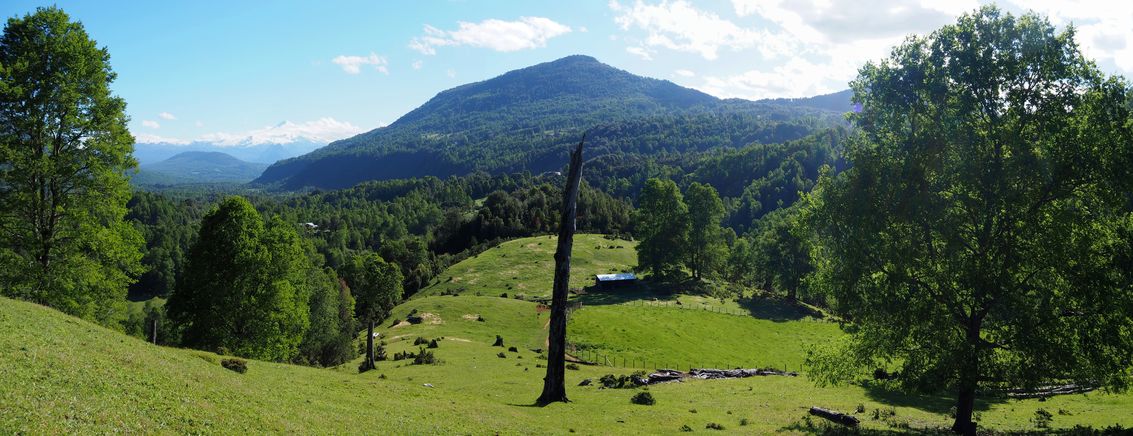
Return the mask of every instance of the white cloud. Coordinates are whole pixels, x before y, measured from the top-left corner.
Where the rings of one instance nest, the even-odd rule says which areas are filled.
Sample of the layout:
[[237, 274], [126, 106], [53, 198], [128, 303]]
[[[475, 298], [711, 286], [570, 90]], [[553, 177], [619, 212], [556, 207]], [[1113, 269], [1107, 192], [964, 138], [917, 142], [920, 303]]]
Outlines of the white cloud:
[[679, 76], [686, 77], [695, 77], [696, 75], [694, 72], [686, 69], [679, 69], [674, 72], [674, 73]]
[[639, 57], [644, 60], [648, 61], [653, 59], [649, 51], [642, 47], [630, 46], [625, 49], [627, 52]]
[[580, 26], [577, 30], [581, 33], [586, 33], [589, 31], [588, 28], [584, 26]]
[[423, 66], [423, 61], [419, 60], [415, 60], [411, 65], [414, 70], [420, 70]]
[[204, 123], [198, 120], [194, 123], [195, 127], [197, 127], [199, 128], [204, 126]]
[[142, 120], [142, 125], [147, 128], [155, 129], [159, 129], [160, 128], [160, 124], [158, 122], [150, 120]]
[[507, 21], [496, 19], [488, 19], [478, 23], [458, 22], [458, 30], [444, 30], [428, 25], [423, 26], [425, 35], [413, 38], [408, 47], [426, 55], [435, 55], [437, 47], [454, 46], [467, 46], [492, 49], [496, 51], [507, 52], [544, 47], [549, 39], [571, 32], [572, 28], [543, 17], [521, 17], [515, 21]]
[[711, 12], [700, 10], [684, 0], [664, 1], [657, 4], [649, 4], [636, 0], [630, 7], [613, 0], [608, 5], [617, 15], [614, 20], [624, 30], [636, 29], [645, 31], [647, 35], [644, 39], [645, 45], [665, 48], [677, 51], [695, 53], [709, 60], [718, 59], [720, 49], [726, 48], [736, 51], [757, 47], [765, 57], [772, 58], [788, 53], [791, 48], [784, 45], [781, 37], [766, 31], [744, 28]]
[[146, 133], [139, 133], [134, 135], [136, 143], [143, 144], [143, 143], [154, 144], [162, 143], [180, 145], [186, 145], [190, 143], [189, 141], [173, 138], [164, 137]]
[[845, 82], [832, 81], [824, 78], [825, 68], [800, 58], [792, 58], [784, 64], [765, 71], [754, 70], [724, 77], [710, 76], [704, 78], [704, 85], [699, 88], [703, 91], [722, 98], [734, 97], [752, 99], [783, 97], [804, 97], [834, 92], [845, 88]]
[[449, 78], [455, 78], [457, 74], [455, 70], [451, 69], [448, 69], [446, 73]]
[[244, 146], [260, 144], [283, 144], [303, 140], [325, 143], [363, 133], [362, 129], [348, 122], [338, 121], [328, 116], [317, 120], [300, 123], [295, 123], [288, 121], [272, 126], [267, 126], [245, 132], [237, 133], [216, 132], [200, 136], [196, 141], [210, 142], [220, 146]]
[[177, 118], [172, 114], [168, 112], [162, 112], [158, 114], [159, 117], [166, 120], [176, 120]]
[[354, 56], [340, 55], [332, 59], [332, 63], [336, 64], [342, 67], [343, 71], [349, 74], [360, 74], [362, 65], [373, 65], [375, 70], [388, 75], [388, 62], [386, 58], [372, 52], [367, 56]]
[[1088, 57], [1096, 60], [1102, 65], [1110, 63], [1128, 77], [1133, 75], [1133, 7], [1133, 2], [1123, 2], [1089, 1], [1084, 0], [1066, 1], [1037, 0], [1032, 1], [1008, 0], [1016, 7], [1023, 10], [1032, 10], [1046, 16], [1058, 27], [1073, 23], [1077, 30], [1076, 39], [1083, 53]]

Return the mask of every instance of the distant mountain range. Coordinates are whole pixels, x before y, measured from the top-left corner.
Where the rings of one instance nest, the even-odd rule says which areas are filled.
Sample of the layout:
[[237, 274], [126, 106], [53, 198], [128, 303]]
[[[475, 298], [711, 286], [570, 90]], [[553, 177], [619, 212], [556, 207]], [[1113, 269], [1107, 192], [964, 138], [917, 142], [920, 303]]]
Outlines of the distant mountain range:
[[752, 101], [737, 99], [722, 99], [666, 81], [638, 76], [604, 64], [591, 57], [577, 55], [509, 72], [487, 81], [467, 84], [446, 90], [388, 126], [337, 141], [305, 155], [273, 163], [254, 183], [288, 189], [307, 187], [340, 188], [369, 180], [458, 175], [480, 170], [495, 173], [526, 171], [536, 173], [561, 169], [566, 160], [568, 144], [576, 143], [587, 132], [587, 158], [609, 155], [652, 155], [701, 151], [721, 147], [739, 147], [755, 142], [771, 143], [799, 139], [819, 129], [844, 123], [840, 115], [850, 109], [850, 91], [810, 98]]
[[187, 144], [167, 143], [139, 143], [135, 144], [134, 156], [141, 165], [153, 164], [170, 158], [178, 154], [186, 152], [220, 152], [244, 161], [257, 163], [270, 164], [283, 159], [299, 156], [308, 153], [326, 145], [325, 142], [314, 141], [304, 138], [297, 138], [294, 142], [284, 143], [266, 143], [239, 145], [224, 145], [213, 142], [196, 141]]
[[136, 185], [171, 185], [209, 183], [244, 183], [257, 178], [269, 164], [265, 163], [246, 162], [223, 152], [188, 151], [180, 153], [159, 162], [141, 165], [131, 181]]

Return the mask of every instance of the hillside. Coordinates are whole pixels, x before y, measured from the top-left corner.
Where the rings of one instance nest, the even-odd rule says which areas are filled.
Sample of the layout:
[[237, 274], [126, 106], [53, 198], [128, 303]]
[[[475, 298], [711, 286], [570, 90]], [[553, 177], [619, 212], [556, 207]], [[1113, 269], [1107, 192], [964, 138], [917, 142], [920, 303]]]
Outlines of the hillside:
[[159, 162], [143, 165], [132, 181], [136, 185], [207, 183], [240, 183], [249, 181], [259, 176], [268, 165], [261, 163], [246, 162], [223, 152], [186, 151]]
[[[457, 175], [479, 170], [497, 173], [528, 171], [535, 173], [559, 170], [566, 157], [565, 145], [576, 142], [584, 132], [589, 132], [587, 155], [676, 153], [724, 147], [737, 147], [756, 142], [772, 143], [797, 139], [820, 127], [841, 124], [840, 112], [830, 110], [830, 101], [804, 100], [786, 102], [723, 100], [666, 81], [637, 76], [604, 64], [589, 56], [572, 56], [510, 72], [491, 79], [446, 90], [388, 126], [336, 142], [303, 156], [275, 163], [255, 183], [291, 188], [310, 186], [329, 188], [348, 187], [365, 180]], [[831, 98], [847, 100], [849, 96], [842, 92]]]
[[[422, 295], [435, 295], [447, 292], [479, 295], [520, 294], [531, 297], [550, 297], [554, 264], [553, 255], [557, 246], [557, 236], [539, 236], [512, 240], [501, 243], [493, 248], [455, 264], [437, 277], [435, 284], [422, 290]], [[574, 242], [570, 288], [582, 288], [593, 285], [593, 275], [615, 272], [630, 272], [636, 265], [635, 242], [618, 239], [611, 240], [595, 234], [576, 234]]]
[[[530, 408], [540, 388], [544, 361], [530, 348], [539, 348], [546, 316], [538, 314], [535, 303], [495, 297], [439, 296], [412, 300], [395, 309], [394, 318], [403, 319], [412, 310], [429, 314], [424, 324], [381, 328], [390, 354], [417, 349], [411, 342], [417, 337], [439, 338], [438, 365], [408, 365], [403, 361], [382, 361], [377, 370], [358, 375], [355, 362], [333, 370], [249, 361], [246, 375], [223, 369], [216, 354], [155, 346], [34, 304], [0, 298], [0, 398], [0, 433], [97, 433], [120, 432], [163, 433], [262, 432], [299, 433], [347, 433], [371, 431], [394, 434], [545, 434], [676, 433], [683, 424], [700, 431], [710, 422], [744, 433], [809, 432], [805, 409], [813, 404], [852, 412], [860, 404], [864, 428], [880, 430], [947, 426], [948, 399], [902, 395], [873, 387], [852, 386], [819, 388], [804, 377], [757, 377], [733, 380], [692, 380], [649, 387], [658, 402], [653, 406], [635, 406], [628, 401], [636, 390], [576, 386], [582, 379], [629, 373], [633, 369], [583, 365], [578, 371], [566, 371], [570, 403]], [[1095, 393], [1039, 400], [980, 402], [981, 424], [993, 429], [1028, 429], [1036, 408], [1066, 412], [1054, 418], [1053, 426], [1133, 424], [1126, 411], [1133, 406], [1133, 396]], [[691, 310], [626, 305], [628, 315], [651, 310], [650, 319], [672, 325], [689, 316], [721, 333], [746, 317]], [[779, 337], [775, 329], [797, 330], [825, 322], [783, 321], [773, 324], [754, 323], [743, 333], [757, 341]], [[671, 350], [701, 341], [700, 350], [726, 347], [712, 337], [669, 337], [655, 345], [657, 350]], [[645, 330], [641, 326], [621, 323], [625, 316], [603, 319], [602, 330], [632, 338]], [[489, 345], [499, 334], [517, 353]], [[800, 354], [805, 344], [788, 342], [782, 352]], [[589, 334], [575, 328], [570, 335], [585, 338]], [[582, 309], [579, 314], [595, 309], [617, 310], [616, 306]], [[870, 419], [876, 409], [883, 418]], [[752, 349], [753, 357], [767, 350]]]

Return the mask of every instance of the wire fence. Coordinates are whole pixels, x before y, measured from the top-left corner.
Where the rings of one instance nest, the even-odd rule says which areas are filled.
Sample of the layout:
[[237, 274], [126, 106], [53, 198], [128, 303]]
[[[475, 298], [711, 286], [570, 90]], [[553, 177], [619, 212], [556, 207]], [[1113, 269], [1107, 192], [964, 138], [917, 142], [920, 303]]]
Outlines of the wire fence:
[[717, 313], [740, 316], [751, 316], [751, 312], [741, 308], [732, 308], [716, 306], [711, 306], [703, 304], [684, 304], [678, 301], [644, 300], [636, 300], [628, 303], [628, 305], [642, 307], [666, 307], [690, 310], [699, 310]]
[[768, 362], [764, 364], [753, 365], [749, 363], [742, 365], [736, 364], [740, 362], [730, 362], [719, 360], [693, 360], [677, 358], [657, 358], [651, 359], [633, 355], [609, 353], [587, 348], [579, 349], [573, 344], [567, 344], [571, 356], [575, 357], [580, 363], [615, 368], [638, 369], [649, 371], [660, 369], [686, 370], [697, 369], [737, 369], [741, 368], [748, 369], [754, 368], [773, 369], [787, 372], [791, 369], [788, 364]]

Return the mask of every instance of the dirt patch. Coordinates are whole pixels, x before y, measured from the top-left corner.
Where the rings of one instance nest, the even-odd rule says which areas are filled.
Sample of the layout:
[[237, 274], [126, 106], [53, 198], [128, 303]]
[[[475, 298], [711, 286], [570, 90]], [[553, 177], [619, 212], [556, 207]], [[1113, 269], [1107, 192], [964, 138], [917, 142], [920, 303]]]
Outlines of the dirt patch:
[[471, 321], [475, 321], [479, 318], [479, 314], [464, 314], [463, 316], [462, 314], [462, 319]]
[[443, 324], [443, 320], [439, 315], [432, 313], [425, 312], [421, 312], [418, 316], [420, 316], [425, 324]]
[[390, 328], [397, 328], [407, 326], [412, 324], [407, 321], [403, 320], [400, 321], [400, 322]]
[[451, 337], [445, 337], [445, 340], [451, 340], [460, 342], [471, 343], [472, 341], [468, 339]]

